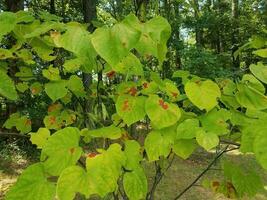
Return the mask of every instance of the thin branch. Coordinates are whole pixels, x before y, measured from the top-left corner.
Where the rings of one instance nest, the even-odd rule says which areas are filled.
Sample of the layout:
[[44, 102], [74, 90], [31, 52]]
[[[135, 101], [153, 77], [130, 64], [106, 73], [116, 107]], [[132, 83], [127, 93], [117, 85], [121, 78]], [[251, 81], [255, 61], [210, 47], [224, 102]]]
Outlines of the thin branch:
[[163, 177], [172, 165], [175, 158], [174, 154], [171, 160], [168, 165], [164, 171], [164, 173], [163, 171], [160, 177], [159, 176], [158, 184], [160, 182]]
[[120, 120], [116, 126], [117, 127], [118, 127], [122, 124], [123, 120]]
[[114, 192], [112, 193], [113, 195], [114, 200], [119, 200], [118, 194], [117, 194]]
[[123, 200], [128, 200], [128, 198], [124, 190], [122, 180], [123, 182], [123, 178], [126, 171], [124, 170], [123, 169], [123, 173], [121, 177], [117, 180], [118, 188], [118, 192], [121, 196]]
[[220, 142], [226, 144], [232, 145], [240, 147], [240, 144], [232, 141], [221, 139]]
[[[162, 171], [162, 169], [159, 164], [158, 166], [156, 162], [155, 163], [156, 171], [156, 175], [155, 175], [153, 184], [151, 189], [146, 198], [148, 200], [152, 200], [154, 196], [155, 191], [158, 185], [162, 179], [163, 177], [169, 169], [173, 163], [175, 156], [174, 158], [174, 154], [173, 156], [167, 167], [166, 167], [164, 171]], [[169, 158], [171, 154], [171, 152], [168, 157], [166, 158]]]
[[31, 136], [27, 135], [16, 133], [0, 132], [0, 133], [0, 137], [14, 136], [15, 137], [24, 137], [28, 138]]
[[150, 191], [147, 195], [146, 199], [148, 200], [152, 200], [154, 195], [154, 193], [159, 182], [158, 183], [158, 179], [161, 177], [162, 171], [162, 167], [161, 169], [160, 164], [159, 166], [155, 160], [155, 168], [156, 172], [154, 178], [154, 179], [151, 190]]
[[86, 161], [81, 157], [78, 161], [78, 162], [82, 167], [86, 168]]
[[238, 150], [240, 148], [238, 147], [234, 147], [236, 148], [229, 149], [224, 152], [228, 152], [233, 151], [235, 150]]
[[198, 175], [194, 181], [189, 185], [180, 193], [173, 199], [176, 200], [178, 199], [186, 193], [191, 187], [195, 185], [202, 176], [205, 175], [206, 172], [210, 170], [210, 169], [217, 161], [223, 154], [230, 151], [230, 150], [234, 150], [238, 148], [235, 148], [228, 150], [229, 145], [228, 145], [218, 154], [217, 155], [207, 167], [202, 173]]

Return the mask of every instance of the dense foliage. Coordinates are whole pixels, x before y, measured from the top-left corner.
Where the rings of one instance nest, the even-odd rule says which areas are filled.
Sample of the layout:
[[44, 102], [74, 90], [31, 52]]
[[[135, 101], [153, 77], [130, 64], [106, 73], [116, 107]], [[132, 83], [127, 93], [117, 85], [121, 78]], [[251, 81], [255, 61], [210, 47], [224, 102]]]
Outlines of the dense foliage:
[[[178, 63], [177, 55], [182, 56], [180, 51], [181, 45], [175, 47], [172, 25], [166, 20], [171, 17], [171, 13], [164, 18], [157, 15], [146, 21], [130, 14], [120, 21], [112, 21], [89, 32], [87, 25], [42, 12], [37, 14], [32, 12], [0, 12], [0, 96], [10, 114], [2, 126], [6, 129], [28, 136], [31, 142], [41, 150], [40, 162], [32, 165], [25, 170], [6, 196], [6, 200], [47, 200], [51, 199], [70, 200], [76, 198], [96, 197], [114, 199], [153, 199], [156, 187], [171, 164], [175, 155], [185, 160], [199, 147], [209, 151], [216, 148], [218, 152], [216, 160], [229, 151], [238, 149], [243, 153], [253, 153], [262, 168], [267, 169], [267, 139], [266, 135], [267, 125], [267, 98], [266, 94], [267, 74], [266, 60], [267, 56], [267, 30], [261, 31], [231, 55], [227, 54], [216, 54], [212, 51], [205, 50], [204, 46], [211, 45], [219, 51], [215, 44], [209, 44], [205, 38], [212, 37], [214, 33], [208, 33], [194, 46], [189, 45], [183, 53], [184, 68], [173, 68], [171, 63]], [[204, 184], [211, 189], [232, 198], [253, 197], [263, 189], [263, 181], [252, 166], [238, 166], [224, 159], [222, 166], [225, 178], [217, 181], [212, 180]], [[210, 16], [212, 12], [204, 9], [202, 15], [184, 20], [187, 27], [194, 26], [194, 20], [228, 20]], [[143, 165], [156, 163], [156, 173], [153, 185], [150, 189]], [[237, 58], [241, 59], [244, 54], [252, 56], [243, 68], [231, 68]], [[226, 49], [233, 43], [226, 43], [219, 47]], [[203, 28], [217, 22], [203, 23]], [[174, 54], [173, 48], [177, 50]]]

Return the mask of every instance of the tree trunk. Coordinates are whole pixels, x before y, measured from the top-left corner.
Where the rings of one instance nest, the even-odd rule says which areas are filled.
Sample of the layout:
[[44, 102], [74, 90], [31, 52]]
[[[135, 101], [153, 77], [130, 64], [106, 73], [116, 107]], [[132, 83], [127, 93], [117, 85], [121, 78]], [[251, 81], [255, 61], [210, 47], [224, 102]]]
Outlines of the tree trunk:
[[55, 14], [56, 13], [55, 6], [55, 0], [50, 0], [50, 12], [51, 14]]
[[[93, 32], [95, 28], [91, 21], [95, 20], [97, 17], [97, 9], [96, 11], [97, 0], [82, 0], [83, 14], [84, 19], [84, 23], [89, 23], [88, 30], [89, 32]], [[86, 99], [84, 103], [84, 111], [85, 123], [85, 127], [91, 127], [91, 129], [93, 125], [91, 124], [87, 114], [93, 111], [93, 105]], [[83, 73], [83, 84], [85, 88], [86, 91], [89, 92], [89, 86], [91, 85], [92, 81], [92, 74], [90, 73]]]
[[[179, 69], [181, 68], [181, 63], [182, 65], [180, 51], [181, 50], [180, 43], [181, 45], [180, 32], [180, 23], [179, 19], [177, 20], [179, 21], [175, 20], [174, 23], [175, 23], [173, 27], [174, 31], [173, 29], [174, 38], [175, 42], [177, 45], [175, 49], [176, 49], [176, 53], [175, 57], [176, 63], [175, 61], [176, 65], [176, 68]], [[176, 19], [178, 18], [180, 17], [180, 5], [179, 1], [175, 1], [174, 4], [174, 9], [175, 13], [173, 14], [175, 14], [174, 18]]]
[[203, 30], [200, 24], [199, 23], [199, 14], [200, 10], [199, 8], [199, 4], [198, 0], [195, 0], [193, 1], [194, 5], [194, 15], [196, 20], [195, 29], [196, 45], [198, 47], [203, 47]]
[[83, 11], [84, 21], [85, 23], [89, 23], [88, 31], [93, 32], [95, 28], [92, 23], [93, 20], [96, 20], [97, 16], [97, 9], [96, 11], [97, 0], [82, 0], [83, 7]]
[[6, 10], [12, 12], [16, 12], [20, 10], [24, 10], [24, 0], [5, 0], [6, 8]]
[[149, 2], [149, 0], [136, 0], [137, 8], [137, 12], [138, 10], [137, 15], [138, 17], [141, 22], [145, 22], [146, 20], [147, 11], [147, 7]]
[[164, 0], [164, 4], [165, 16], [168, 21], [169, 21], [170, 17], [170, 8], [171, 10], [170, 6], [170, 2], [168, 0]]
[[116, 0], [116, 6], [117, 4], [116, 8], [117, 16], [118, 16], [118, 20], [122, 20], [124, 15], [123, 8], [123, 0]]
[[[24, 0], [5, 0], [6, 11], [12, 12], [16, 12], [24, 9]], [[11, 77], [15, 80], [15, 75], [17, 71], [18, 73], [18, 69], [16, 61], [11, 61], [9, 64], [9, 73]], [[7, 111], [8, 115], [9, 115], [16, 112], [17, 108], [16, 104], [12, 102], [13, 103], [7, 104]]]
[[239, 13], [238, 4], [238, 0], [232, 0], [232, 31], [233, 29], [232, 36], [232, 54], [233, 64], [234, 68], [239, 68], [240, 62], [239, 57], [235, 58], [233, 55], [236, 50], [238, 49], [239, 37], [239, 16], [238, 11]]
[[[93, 24], [92, 25], [92, 21], [97, 19], [97, 9], [96, 11], [97, 0], [82, 0], [83, 8], [84, 23], [89, 23], [88, 30], [89, 32], [93, 32], [95, 28]], [[92, 81], [92, 76], [93, 75], [84, 73], [84, 84], [85, 88], [88, 88]]]

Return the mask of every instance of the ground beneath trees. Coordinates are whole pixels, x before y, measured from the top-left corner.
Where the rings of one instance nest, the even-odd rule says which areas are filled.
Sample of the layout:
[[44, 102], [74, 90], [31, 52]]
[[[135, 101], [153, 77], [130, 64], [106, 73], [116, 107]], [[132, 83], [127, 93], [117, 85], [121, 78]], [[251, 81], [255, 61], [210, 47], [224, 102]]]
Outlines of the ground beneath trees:
[[[195, 153], [189, 159], [185, 161], [177, 158], [174, 160], [173, 164], [160, 184], [157, 189], [155, 196], [155, 200], [171, 200], [197, 177], [206, 167], [213, 158], [215, 153], [204, 153], [200, 150]], [[5, 194], [8, 190], [15, 182], [20, 173], [33, 161], [23, 155], [19, 155], [17, 151], [15, 155], [7, 156], [3, 157], [0, 153], [0, 200], [4, 199]], [[184, 196], [179, 199], [184, 200], [224, 200], [228, 199], [222, 196], [223, 195], [216, 194], [209, 190], [202, 187], [201, 182], [205, 179], [209, 178], [213, 180], [218, 180], [222, 179], [222, 172], [218, 169], [221, 167], [219, 163], [211, 170], [198, 182], [196, 186], [192, 187]], [[240, 155], [236, 152], [230, 152], [224, 157], [231, 160], [236, 163], [247, 165], [248, 163], [256, 167], [258, 172], [263, 178], [265, 183], [267, 183], [267, 173], [260, 169], [252, 156], [248, 155], [244, 157]], [[267, 200], [267, 191], [263, 191], [262, 193], [257, 195], [254, 200]], [[149, 178], [149, 182], [152, 183], [152, 176], [154, 172], [152, 168], [148, 168], [147, 171]], [[244, 200], [253, 200], [248, 198], [244, 198]]]

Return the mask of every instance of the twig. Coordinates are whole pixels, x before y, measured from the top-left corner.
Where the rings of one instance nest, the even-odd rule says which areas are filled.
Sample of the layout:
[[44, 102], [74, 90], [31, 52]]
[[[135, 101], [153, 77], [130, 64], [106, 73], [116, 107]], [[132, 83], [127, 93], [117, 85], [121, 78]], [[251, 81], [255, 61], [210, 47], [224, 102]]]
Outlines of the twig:
[[82, 167], [86, 168], [86, 162], [83, 158], [82, 160], [82, 156], [78, 161], [78, 162]]
[[[162, 179], [163, 177], [171, 166], [173, 162], [175, 157], [173, 156], [171, 161], [170, 161], [168, 165], [163, 172], [162, 169], [155, 161], [156, 171], [156, 175], [155, 175], [153, 184], [151, 189], [146, 198], [148, 200], [153, 200], [155, 191], [158, 185]], [[168, 157], [166, 158], [169, 158], [171, 154], [171, 152]]]
[[160, 182], [163, 177], [169, 169], [171, 166], [173, 162], [175, 157], [174, 158], [174, 154], [172, 158], [172, 159], [169, 163], [165, 170], [164, 169], [164, 173], [163, 171], [158, 181], [158, 184]]
[[162, 173], [160, 165], [159, 166], [155, 160], [155, 165], [156, 173], [154, 177], [154, 179], [151, 190], [150, 191], [147, 195], [146, 199], [148, 200], [152, 200], [154, 195], [154, 193], [159, 182], [158, 179], [160, 179]]
[[204, 175], [205, 175], [206, 172], [209, 171], [209, 170], [218, 159], [225, 153], [231, 150], [234, 150], [238, 148], [235, 148], [228, 150], [229, 145], [228, 145], [218, 154], [217, 155], [213, 160], [202, 173], [198, 175], [196, 179], [189, 185], [180, 193], [173, 199], [176, 200], [178, 199], [186, 193], [191, 187], [195, 185], [200, 178]]
[[224, 152], [228, 152], [233, 151], [239, 149], [239, 147], [234, 147], [236, 148], [229, 149]]
[[226, 140], [221, 139], [220, 142], [226, 144], [228, 144], [240, 147], [240, 144], [232, 141]]
[[[128, 198], [123, 187], [122, 179], [123, 176], [124, 178], [124, 175], [126, 171], [124, 170], [122, 175], [118, 180], [117, 182], [118, 184], [118, 192], [121, 196], [123, 200], [128, 200]], [[120, 187], [121, 185], [122, 187]]]
[[24, 137], [28, 138], [31, 136], [17, 133], [12, 133], [4, 132], [0, 132], [0, 137], [3, 136], [3, 137], [10, 136], [20, 137]]
[[122, 124], [123, 120], [121, 120], [117, 123], [119, 124], [116, 124], [116, 127], [118, 127]]

